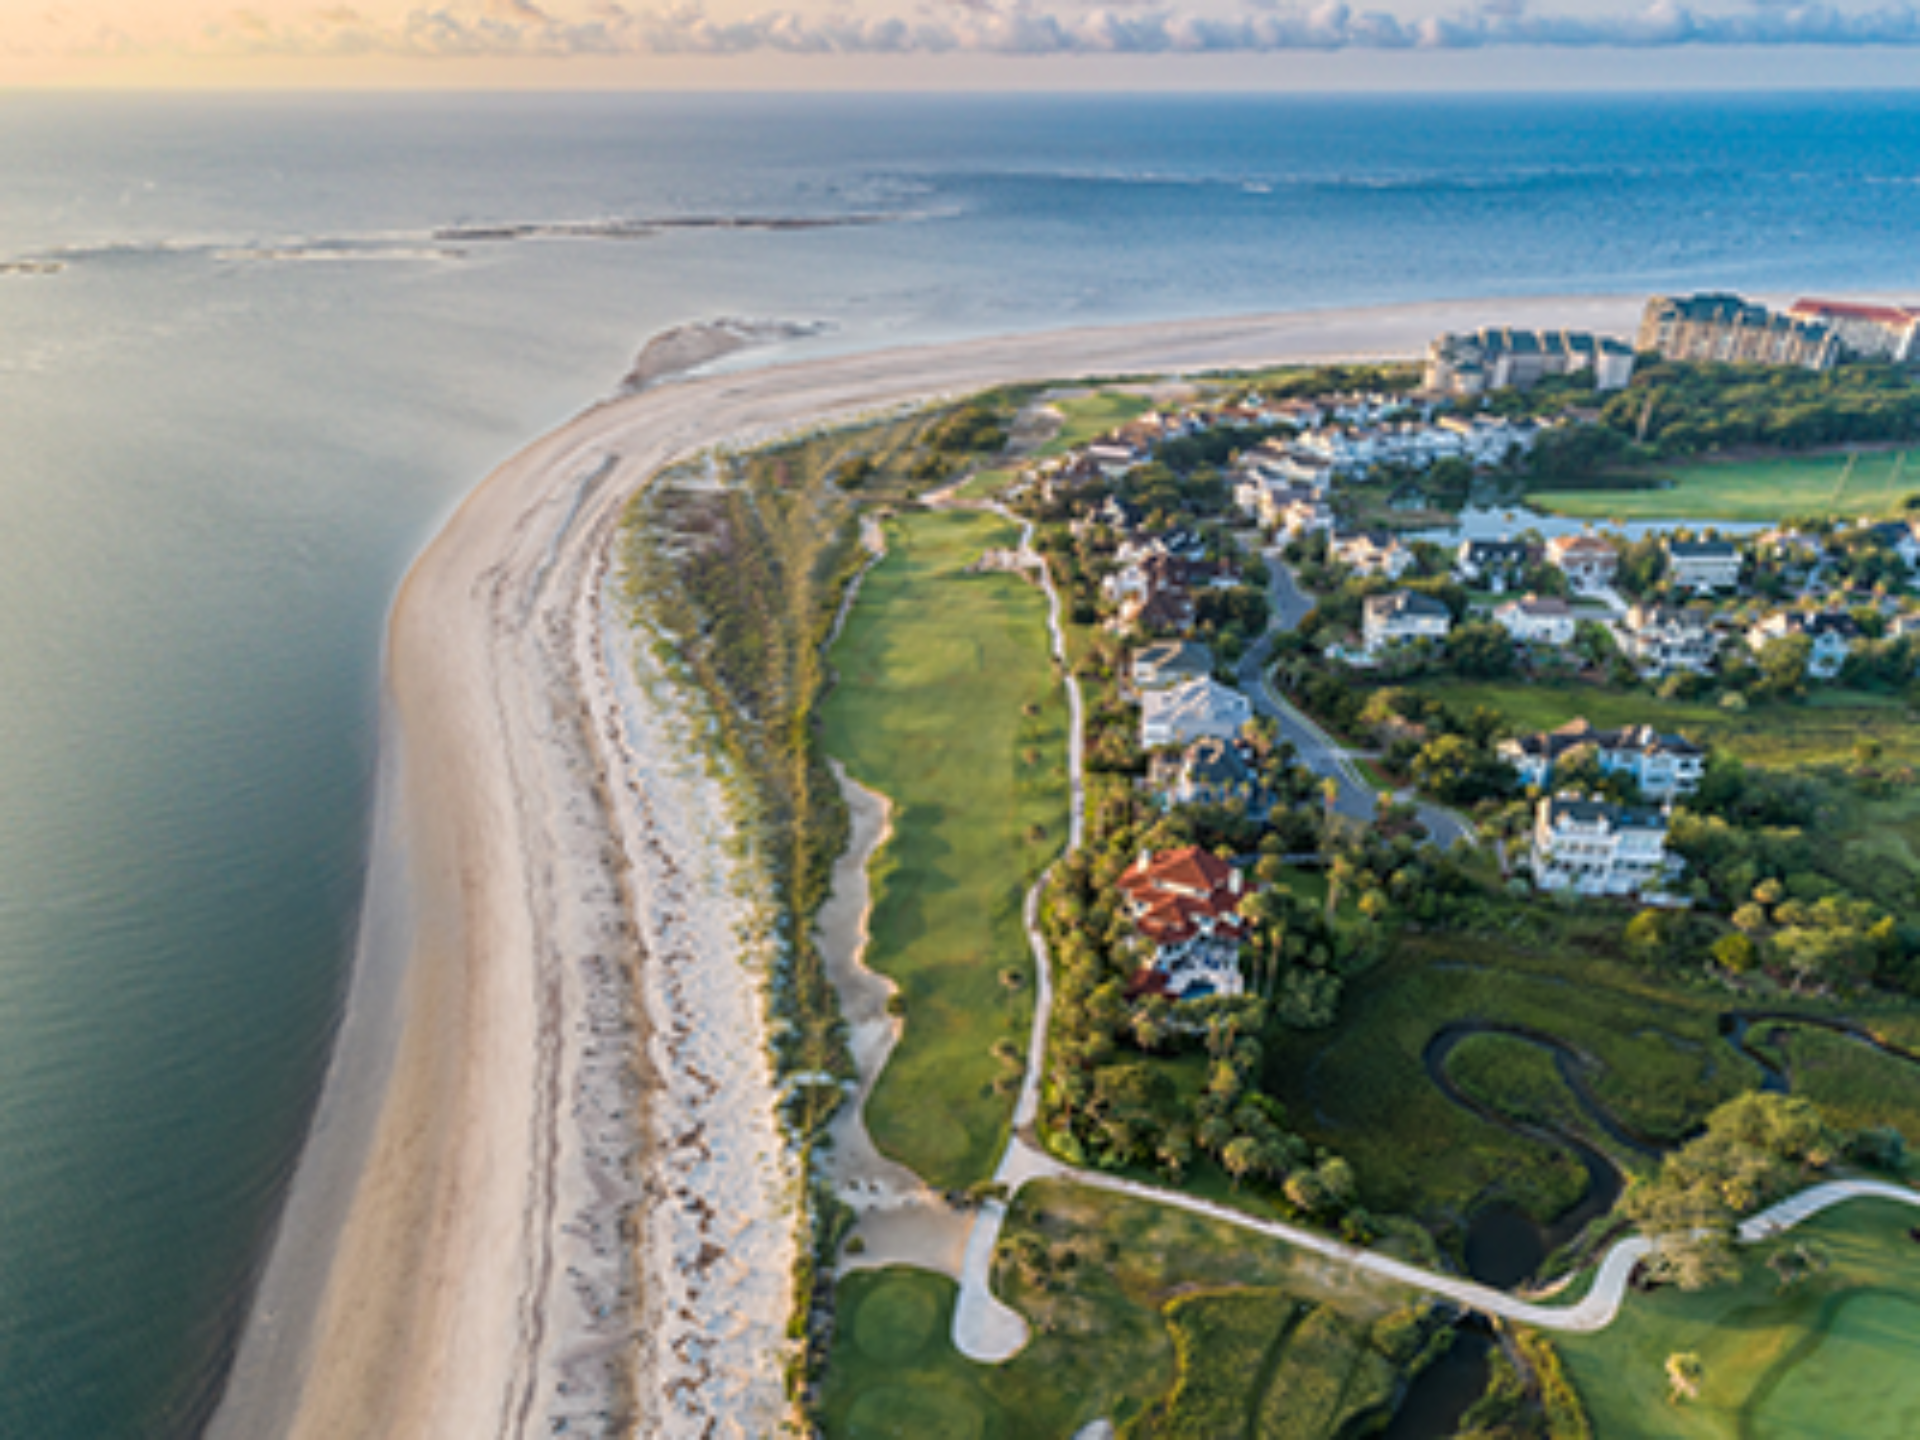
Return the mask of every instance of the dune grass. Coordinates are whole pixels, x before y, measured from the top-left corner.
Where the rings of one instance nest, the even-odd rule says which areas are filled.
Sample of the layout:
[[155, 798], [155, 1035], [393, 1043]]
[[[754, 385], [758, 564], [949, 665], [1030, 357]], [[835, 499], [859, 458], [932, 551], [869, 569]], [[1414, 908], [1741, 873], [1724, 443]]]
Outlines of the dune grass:
[[1702, 521], [1776, 521], [1786, 517], [1886, 518], [1898, 514], [1905, 496], [1920, 491], [1920, 453], [1875, 450], [1851, 456], [1839, 453], [1731, 461], [1707, 461], [1662, 467], [1659, 478], [1672, 483], [1656, 488], [1553, 490], [1530, 493], [1529, 503], [1542, 510], [1572, 517], [1628, 522], [1649, 520]]
[[[1031, 1344], [1004, 1366], [973, 1365], [952, 1349], [949, 1336], [955, 1287], [947, 1278], [903, 1267], [854, 1273], [838, 1289], [839, 1325], [820, 1403], [824, 1433], [835, 1440], [901, 1436], [1003, 1440], [1059, 1440], [1097, 1417], [1114, 1420], [1124, 1436], [1205, 1435], [1211, 1440], [1254, 1434], [1258, 1407], [1270, 1400], [1283, 1367], [1301, 1392], [1338, 1398], [1340, 1417], [1381, 1401], [1380, 1377], [1394, 1372], [1367, 1344], [1374, 1321], [1414, 1299], [1409, 1291], [1321, 1259], [1178, 1211], [1068, 1185], [1039, 1181], [1022, 1192], [1009, 1217], [1002, 1254], [1029, 1237], [1045, 1247], [1049, 1270], [1043, 1279], [1002, 1262], [994, 1286], [1035, 1326]], [[1293, 1316], [1320, 1320], [1312, 1347], [1292, 1355]]]
[[[1024, 578], [963, 573], [985, 548], [1013, 544], [1018, 530], [1000, 519], [971, 513], [923, 512], [887, 524], [888, 556], [871, 571], [830, 661], [840, 677], [822, 710], [824, 747], [861, 781], [893, 799], [893, 837], [877, 858], [870, 964], [901, 984], [905, 1033], [868, 1103], [866, 1121], [880, 1147], [938, 1187], [958, 1188], [989, 1176], [1003, 1140], [1013, 1100], [1006, 1070], [989, 1052], [999, 1038], [1024, 1039], [1031, 985], [1031, 958], [1020, 921], [1023, 892], [1064, 842], [1066, 827], [1065, 703], [1048, 659], [1044, 595]], [[999, 977], [1009, 969], [1029, 978], [1011, 993]]]
[[1577, 682], [1465, 682], [1450, 680], [1414, 681], [1412, 687], [1434, 694], [1463, 715], [1484, 704], [1502, 713], [1521, 732], [1550, 729], [1582, 716], [1603, 729], [1642, 722], [1726, 749], [1750, 765], [1781, 767], [1851, 761], [1857, 741], [1877, 739], [1887, 764], [1920, 764], [1920, 731], [1905, 704], [1896, 698], [1858, 691], [1824, 689], [1803, 702], [1756, 704], [1736, 715], [1713, 704], [1663, 699], [1644, 691], [1620, 691]]
[[[1630, 1436], [1653, 1440], [1785, 1440], [1791, 1437], [1847, 1436], [1847, 1440], [1906, 1440], [1920, 1429], [1920, 1272], [1920, 1248], [1906, 1234], [1920, 1212], [1888, 1202], [1857, 1201], [1827, 1212], [1770, 1245], [1748, 1252], [1741, 1282], [1691, 1294], [1669, 1289], [1630, 1297], [1613, 1326], [1595, 1334], [1553, 1336], [1600, 1437]], [[1810, 1241], [1830, 1261], [1828, 1270], [1784, 1292], [1764, 1262], [1773, 1248]], [[1698, 1400], [1669, 1403], [1665, 1358], [1678, 1350], [1698, 1353], [1705, 1369]]]

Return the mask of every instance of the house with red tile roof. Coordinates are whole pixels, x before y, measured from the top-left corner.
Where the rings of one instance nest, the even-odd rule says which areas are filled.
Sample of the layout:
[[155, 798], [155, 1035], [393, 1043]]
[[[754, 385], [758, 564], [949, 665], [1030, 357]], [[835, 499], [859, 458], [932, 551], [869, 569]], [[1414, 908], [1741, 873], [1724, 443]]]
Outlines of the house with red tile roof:
[[1160, 993], [1178, 999], [1241, 994], [1243, 985], [1238, 963], [1239, 950], [1250, 929], [1239, 908], [1251, 891], [1241, 870], [1197, 846], [1162, 852], [1143, 852], [1116, 883], [1140, 940], [1151, 949], [1152, 957], [1133, 978], [1134, 993]]

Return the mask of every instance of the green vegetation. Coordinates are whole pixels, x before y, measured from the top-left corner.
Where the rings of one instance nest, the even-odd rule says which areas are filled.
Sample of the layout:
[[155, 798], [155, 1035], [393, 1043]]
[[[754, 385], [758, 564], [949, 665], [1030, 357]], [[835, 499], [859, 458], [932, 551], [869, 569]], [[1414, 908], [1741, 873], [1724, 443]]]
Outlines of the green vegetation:
[[1873, 1125], [1891, 1125], [1920, 1141], [1920, 1066], [1884, 1056], [1858, 1039], [1810, 1026], [1764, 1021], [1749, 1038], [1749, 1045], [1783, 1063], [1792, 1078], [1794, 1093], [1811, 1098], [1834, 1125], [1850, 1131]]
[[[618, 550], [623, 600], [664, 671], [689, 685], [710, 722], [740, 844], [769, 882], [773, 903], [764, 919], [779, 944], [768, 991], [774, 1065], [783, 1084], [782, 1120], [807, 1180], [800, 1197], [803, 1226], [811, 1241], [796, 1258], [794, 1327], [799, 1334], [814, 1316], [818, 1264], [835, 1250], [845, 1208], [814, 1173], [815, 1149], [852, 1073], [837, 1002], [812, 937], [812, 920], [846, 836], [845, 811], [816, 737], [813, 714], [826, 680], [820, 652], [846, 584], [862, 561], [854, 515], [859, 504], [896, 502], [968, 459], [968, 445], [1001, 445], [1000, 407], [989, 396], [975, 401], [806, 438], [737, 457], [704, 456], [665, 471], [636, 497], [623, 518]], [[789, 1380], [798, 1393], [821, 1357], [817, 1333]]]
[[1152, 401], [1145, 395], [1108, 389], [1079, 393], [1067, 393], [1047, 403], [1063, 417], [1060, 430], [1034, 453], [1043, 457], [1061, 454], [1077, 448], [1142, 415], [1152, 408]]
[[1889, 518], [1901, 513], [1906, 496], [1920, 489], [1920, 464], [1904, 450], [1714, 461], [1660, 467], [1657, 481], [1637, 483], [1629, 488], [1587, 488], [1534, 491], [1528, 498], [1537, 508], [1557, 514], [1625, 523], [1644, 520], [1703, 521], [1779, 521], [1787, 517]]
[[[1768, 1440], [1844, 1434], [1851, 1440], [1902, 1440], [1920, 1431], [1920, 1368], [1912, 1364], [1920, 1333], [1920, 1247], [1907, 1237], [1917, 1212], [1888, 1202], [1854, 1201], [1817, 1217], [1778, 1241], [1741, 1251], [1738, 1282], [1697, 1293], [1670, 1288], [1631, 1297], [1612, 1326], [1596, 1334], [1556, 1336], [1554, 1341], [1591, 1414], [1596, 1434], [1660, 1440]], [[1664, 1366], [1669, 1354], [1695, 1352], [1702, 1362], [1699, 1398], [1671, 1404]], [[1784, 1250], [1807, 1245], [1826, 1260], [1819, 1272], [1785, 1286], [1768, 1262]]]
[[[900, 1268], [851, 1274], [839, 1289], [840, 1321], [822, 1398], [823, 1431], [835, 1440], [908, 1435], [980, 1437], [984, 1440], [1057, 1440], [1097, 1417], [1112, 1418], [1128, 1436], [1235, 1436], [1297, 1433], [1267, 1428], [1258, 1408], [1274, 1401], [1281, 1373], [1302, 1394], [1330, 1397], [1335, 1424], [1385, 1400], [1395, 1367], [1420, 1348], [1421, 1328], [1406, 1315], [1407, 1292], [1279, 1245], [1250, 1244], [1245, 1233], [1177, 1211], [1071, 1186], [1040, 1181], [1023, 1191], [1008, 1219], [994, 1285], [1034, 1326], [1030, 1347], [1002, 1367], [973, 1365], [953, 1351], [948, 1338], [955, 1287], [946, 1278]], [[1205, 1417], [1239, 1417], [1222, 1429], [1193, 1429]]]
[[988, 1176], [1002, 1143], [1017, 1080], [990, 1053], [996, 1040], [1024, 1036], [1030, 984], [1011, 995], [999, 978], [1004, 970], [1030, 974], [1031, 960], [1021, 925], [1023, 893], [1059, 849], [1066, 831], [1065, 705], [1048, 660], [1044, 599], [1028, 580], [1006, 575], [964, 573], [986, 548], [1012, 545], [1018, 531], [1002, 519], [971, 513], [926, 512], [904, 515], [887, 524], [888, 556], [870, 571], [831, 661], [839, 680], [822, 708], [824, 747], [860, 780], [893, 800], [893, 836], [876, 863], [870, 963], [902, 986], [905, 1034], [868, 1103], [866, 1121], [879, 1146], [940, 1188], [961, 1188]]
[[1498, 1033], [1472, 1034], [1458, 1042], [1447, 1057], [1448, 1074], [1468, 1098], [1514, 1120], [1582, 1133], [1591, 1128], [1560, 1075], [1550, 1051], [1519, 1036]]
[[1256, 1433], [1263, 1440], [1313, 1440], [1344, 1433], [1344, 1427], [1355, 1418], [1380, 1409], [1392, 1398], [1397, 1380], [1395, 1367], [1383, 1356], [1367, 1348], [1350, 1323], [1333, 1310], [1321, 1308], [1305, 1318], [1293, 1333], [1263, 1398]]
[[[1718, 999], [1668, 985], [1657, 973], [1610, 958], [1617, 930], [1604, 916], [1581, 922], [1539, 905], [1515, 913], [1514, 931], [1504, 942], [1487, 935], [1407, 937], [1393, 956], [1350, 986], [1333, 1028], [1270, 1047], [1265, 1080], [1310, 1140], [1338, 1147], [1352, 1163], [1365, 1204], [1373, 1211], [1411, 1213], [1436, 1223], [1465, 1215], [1484, 1197], [1501, 1194], [1545, 1220], [1579, 1200], [1585, 1173], [1564, 1149], [1523, 1139], [1452, 1104], [1427, 1077], [1423, 1062], [1429, 1042], [1449, 1021], [1472, 1019], [1550, 1033], [1597, 1062], [1589, 1082], [1596, 1096], [1622, 1123], [1650, 1135], [1675, 1138], [1696, 1125], [1714, 1106], [1758, 1082], [1758, 1071], [1718, 1035]], [[1572, 1101], [1537, 1047], [1480, 1036], [1456, 1049], [1451, 1074], [1503, 1113], [1569, 1115]]]
[[1449, 708], [1464, 714], [1484, 706], [1501, 714], [1516, 734], [1551, 729], [1583, 716], [1602, 729], [1643, 722], [1727, 751], [1749, 765], [1788, 768], [1851, 761], [1863, 739], [1876, 742], [1887, 765], [1920, 764], [1920, 733], [1906, 704], [1893, 698], [1856, 691], [1824, 690], [1802, 703], [1757, 703], [1739, 711], [1637, 691], [1580, 682], [1466, 682], [1450, 679], [1417, 678], [1404, 683], [1406, 687], [1444, 700]]

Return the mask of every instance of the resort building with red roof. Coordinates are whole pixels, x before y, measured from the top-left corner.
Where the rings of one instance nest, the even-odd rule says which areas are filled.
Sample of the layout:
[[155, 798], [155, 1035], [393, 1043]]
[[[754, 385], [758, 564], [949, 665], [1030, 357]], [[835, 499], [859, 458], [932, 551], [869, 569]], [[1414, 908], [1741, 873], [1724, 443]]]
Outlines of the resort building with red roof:
[[1200, 848], [1191, 846], [1159, 853], [1144, 851], [1116, 882], [1140, 939], [1152, 950], [1151, 958], [1133, 978], [1135, 993], [1159, 993], [1178, 999], [1241, 994], [1243, 986], [1237, 957], [1250, 928], [1239, 907], [1251, 892], [1240, 869]]

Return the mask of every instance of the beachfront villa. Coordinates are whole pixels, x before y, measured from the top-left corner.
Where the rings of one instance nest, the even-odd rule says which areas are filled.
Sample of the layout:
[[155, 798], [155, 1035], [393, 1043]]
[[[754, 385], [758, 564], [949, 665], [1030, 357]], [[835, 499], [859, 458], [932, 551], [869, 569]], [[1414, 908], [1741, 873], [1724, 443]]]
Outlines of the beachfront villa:
[[1707, 614], [1698, 609], [1658, 605], [1636, 605], [1630, 608], [1619, 631], [1626, 651], [1644, 673], [1658, 677], [1680, 670], [1703, 672], [1711, 669], [1718, 643]]
[[1150, 948], [1150, 958], [1136, 973], [1129, 987], [1136, 994], [1161, 994], [1177, 1000], [1239, 995], [1244, 989], [1237, 957], [1250, 927], [1238, 910], [1251, 892], [1240, 869], [1197, 846], [1157, 853], [1145, 850], [1116, 882], [1139, 941]]
[[1543, 890], [1570, 889], [1582, 895], [1635, 895], [1656, 887], [1672, 865], [1666, 848], [1667, 822], [1658, 811], [1626, 807], [1569, 794], [1542, 798], [1537, 805], [1530, 857], [1534, 885]]
[[1171, 689], [1189, 682], [1210, 677], [1213, 672], [1213, 656], [1209, 647], [1199, 642], [1184, 640], [1166, 640], [1143, 645], [1134, 652], [1129, 676], [1136, 691], [1143, 692]]
[[1442, 334], [1428, 345], [1423, 388], [1434, 394], [1469, 397], [1510, 388], [1528, 388], [1547, 376], [1590, 373], [1599, 392], [1623, 389], [1630, 383], [1634, 365], [1634, 350], [1621, 340], [1575, 331], [1490, 327], [1471, 332]]

